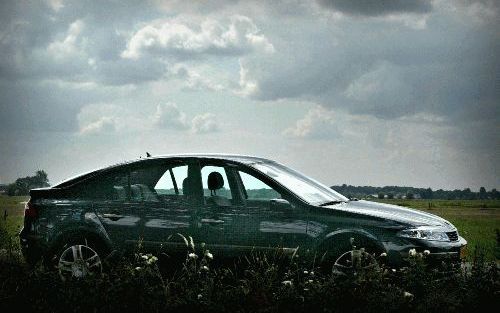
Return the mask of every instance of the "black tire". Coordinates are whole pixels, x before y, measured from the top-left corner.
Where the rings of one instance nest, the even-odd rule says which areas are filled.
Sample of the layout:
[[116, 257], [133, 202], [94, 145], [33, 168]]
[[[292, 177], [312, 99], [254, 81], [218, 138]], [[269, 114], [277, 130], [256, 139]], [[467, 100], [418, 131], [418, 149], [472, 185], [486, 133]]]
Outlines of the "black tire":
[[[371, 239], [354, 234], [342, 234], [331, 238], [319, 247], [317, 255], [320, 258], [318, 263], [321, 271], [328, 274], [332, 272], [336, 261], [348, 251], [363, 249], [365, 253], [372, 255], [376, 258], [379, 256], [382, 251]], [[352, 238], [354, 239], [351, 244]]]

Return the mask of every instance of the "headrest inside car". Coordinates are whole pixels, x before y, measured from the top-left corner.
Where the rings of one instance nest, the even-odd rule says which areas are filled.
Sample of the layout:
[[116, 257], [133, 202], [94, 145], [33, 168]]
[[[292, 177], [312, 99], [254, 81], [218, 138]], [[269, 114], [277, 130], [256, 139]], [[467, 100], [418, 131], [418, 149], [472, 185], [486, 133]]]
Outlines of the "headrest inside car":
[[194, 190], [193, 181], [190, 177], [186, 177], [183, 181], [182, 186], [182, 190], [184, 195], [192, 195], [194, 194]]
[[208, 176], [208, 180], [207, 182], [209, 191], [210, 190], [216, 190], [222, 188], [224, 185], [224, 180], [222, 176], [219, 172], [211, 172]]

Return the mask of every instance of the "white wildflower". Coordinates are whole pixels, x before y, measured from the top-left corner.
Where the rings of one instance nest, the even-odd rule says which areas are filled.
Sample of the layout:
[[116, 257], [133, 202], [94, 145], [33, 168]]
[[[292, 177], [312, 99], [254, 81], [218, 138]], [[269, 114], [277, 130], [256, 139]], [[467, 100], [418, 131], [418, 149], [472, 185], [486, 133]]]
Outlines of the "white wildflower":
[[428, 250], [424, 250], [423, 253], [425, 256], [429, 255], [430, 253], [430, 251]]
[[188, 256], [189, 259], [197, 259], [198, 256], [194, 253], [189, 253]]
[[141, 267], [135, 267], [135, 270], [138, 271], [142, 269]]
[[146, 255], [141, 255], [141, 258], [145, 260], [148, 260], [148, 256]]
[[155, 263], [158, 259], [156, 256], [151, 256], [147, 261], [148, 264], [150, 265]]
[[410, 249], [408, 253], [410, 257], [415, 257], [417, 254], [416, 249]]
[[206, 272], [210, 270], [209, 269], [207, 266], [203, 266], [202, 265], [201, 270]]
[[414, 295], [410, 293], [405, 291], [404, 294], [404, 298], [405, 298], [411, 301], [412, 299], [413, 301]]
[[282, 282], [283, 285], [288, 286], [292, 286], [292, 281], [288, 280], [286, 280]]
[[194, 250], [195, 248], [195, 246], [193, 238], [190, 236], [189, 237], [189, 244], [190, 248]]
[[311, 271], [310, 274], [312, 276], [314, 276], [314, 271]]
[[305, 271], [303, 272], [305, 275], [309, 274], [307, 270], [303, 270]]
[[384, 252], [380, 254], [380, 257], [387, 257], [387, 253]]
[[199, 299], [201, 299], [203, 297], [202, 294], [198, 294], [197, 297]]
[[205, 253], [205, 257], [206, 257], [211, 260], [213, 259], [213, 255], [208, 251], [210, 250], [206, 250]]

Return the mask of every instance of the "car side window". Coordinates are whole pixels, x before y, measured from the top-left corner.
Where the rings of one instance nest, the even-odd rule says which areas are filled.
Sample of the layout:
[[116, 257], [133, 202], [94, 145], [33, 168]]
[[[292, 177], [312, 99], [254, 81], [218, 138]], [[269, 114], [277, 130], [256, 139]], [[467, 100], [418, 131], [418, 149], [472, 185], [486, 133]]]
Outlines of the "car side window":
[[[215, 166], [207, 165], [209, 166], [204, 166], [201, 170], [202, 181], [204, 196], [209, 197], [215, 195], [227, 198], [228, 199], [232, 199], [232, 196], [226, 172], [224, 167], [220, 166]], [[217, 182], [215, 177], [220, 177]]]
[[188, 165], [183, 165], [181, 166], [177, 166], [170, 169], [164, 172], [164, 173], [155, 185], [154, 189], [158, 195], [175, 195], [184, 194], [183, 185], [184, 181], [188, 175]]
[[74, 187], [74, 191], [77, 197], [82, 197], [87, 199], [98, 200], [124, 201], [127, 199], [128, 189], [128, 171], [123, 171], [117, 172], [115, 171], [96, 176], [98, 177], [91, 178]]
[[245, 172], [239, 171], [239, 173], [245, 192], [245, 198], [249, 200], [269, 200], [274, 199], [281, 198], [281, 195], [267, 184], [258, 178]]

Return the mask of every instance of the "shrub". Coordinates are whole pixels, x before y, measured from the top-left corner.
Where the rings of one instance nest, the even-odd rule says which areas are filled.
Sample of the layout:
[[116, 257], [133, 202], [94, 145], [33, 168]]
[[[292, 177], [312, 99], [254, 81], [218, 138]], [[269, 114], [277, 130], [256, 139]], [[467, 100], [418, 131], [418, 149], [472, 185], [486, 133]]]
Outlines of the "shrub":
[[57, 272], [45, 272], [41, 267], [29, 268], [20, 259], [18, 254], [10, 254], [5, 250], [0, 257], [0, 310], [7, 312], [13, 309], [34, 312], [163, 312], [321, 312], [398, 312], [403, 310], [411, 312], [458, 312], [498, 306], [500, 290], [498, 267], [495, 263], [486, 263], [480, 251], [476, 252], [470, 265], [458, 269], [447, 266], [438, 269], [432, 268], [427, 264], [425, 255], [414, 253], [407, 267], [397, 270], [381, 266], [380, 270], [356, 271], [348, 273], [321, 270], [316, 264], [314, 259], [296, 255], [286, 256], [280, 253], [256, 253], [221, 264], [202, 244], [196, 247], [192, 239], [184, 237], [188, 251], [184, 259], [173, 265], [172, 260], [140, 252], [120, 260], [101, 275], [77, 280], [62, 280]]

